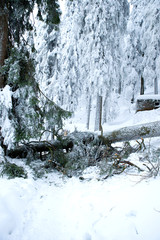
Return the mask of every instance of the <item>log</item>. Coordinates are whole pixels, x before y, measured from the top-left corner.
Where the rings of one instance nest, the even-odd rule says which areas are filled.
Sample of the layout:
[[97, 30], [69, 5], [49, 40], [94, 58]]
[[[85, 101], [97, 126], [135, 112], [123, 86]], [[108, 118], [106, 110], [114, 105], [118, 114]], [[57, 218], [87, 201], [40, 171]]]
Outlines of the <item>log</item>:
[[13, 149], [10, 149], [6, 151], [6, 155], [12, 158], [20, 157], [21, 158], [26, 158], [29, 151], [30, 152], [34, 152], [32, 153], [41, 152], [39, 153], [53, 151], [59, 150], [66, 149], [67, 153], [73, 146], [73, 144], [71, 140], [69, 139], [66, 141], [60, 141], [56, 140], [51, 142], [46, 141], [38, 142], [32, 142], [25, 144], [24, 144]]
[[72, 150], [75, 144], [76, 145], [80, 145], [82, 144], [86, 146], [91, 143], [94, 143], [94, 145], [99, 144], [104, 144], [110, 147], [111, 143], [128, 141], [133, 140], [137, 140], [143, 138], [149, 138], [156, 137], [160, 136], [160, 121], [156, 121], [156, 122], [147, 123], [123, 128], [120, 129], [112, 132], [104, 133], [104, 136], [96, 134], [98, 133], [84, 132], [75, 132], [70, 134], [66, 137], [62, 139], [60, 140], [62, 141], [56, 140], [55, 140], [51, 142], [46, 141], [42, 142], [33, 142], [26, 144], [25, 144], [14, 149], [7, 150], [7, 156], [14, 158], [19, 157], [26, 157], [29, 151], [38, 152], [46, 152], [65, 149], [66, 151], [67, 152]]
[[86, 132], [74, 132], [69, 135], [65, 137], [61, 138], [61, 140], [44, 141], [37, 141], [39, 142], [33, 141], [32, 142], [13, 148], [15, 149], [7, 149], [6, 154], [8, 156], [12, 158], [20, 157], [21, 158], [26, 158], [29, 152], [34, 152], [32, 153], [41, 152], [39, 153], [46, 152], [53, 152], [59, 150], [66, 150], [66, 152], [72, 151], [73, 148], [76, 143], [77, 146], [77, 143], [81, 144], [86, 145], [93, 141], [97, 135], [92, 133]]
[[156, 137], [160, 136], [160, 121], [155, 121], [157, 122], [153, 122], [144, 124], [134, 125], [136, 126], [125, 127], [115, 131], [108, 133], [104, 133], [104, 137], [103, 135], [104, 140], [105, 140], [112, 143], [119, 142], [134, 140], [137, 140], [143, 138], [149, 138]]

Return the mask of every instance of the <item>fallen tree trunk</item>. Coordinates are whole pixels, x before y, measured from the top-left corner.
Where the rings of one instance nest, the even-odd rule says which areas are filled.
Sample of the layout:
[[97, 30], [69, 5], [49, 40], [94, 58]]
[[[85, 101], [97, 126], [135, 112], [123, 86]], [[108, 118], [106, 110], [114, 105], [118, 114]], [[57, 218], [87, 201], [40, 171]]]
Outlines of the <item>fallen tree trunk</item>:
[[[6, 151], [6, 155], [12, 158], [20, 157], [21, 158], [25, 158], [28, 154], [30, 152], [36, 153], [37, 152], [41, 152], [39, 153], [46, 152], [53, 152], [59, 150], [64, 150], [67, 152], [71, 151], [74, 145], [78, 143], [86, 145], [93, 141], [96, 137], [96, 134], [91, 133], [87, 132], [75, 132], [65, 137], [63, 137], [59, 140], [49, 141], [33, 141], [29, 143], [13, 148], [15, 149], [10, 149]], [[100, 141], [98, 138], [98, 136], [97, 135], [97, 140]]]
[[15, 148], [16, 149], [11, 149], [7, 150], [6, 155], [12, 158], [20, 157], [21, 158], [25, 158], [28, 154], [30, 152], [36, 153], [37, 152], [41, 152], [39, 153], [46, 152], [52, 152], [56, 150], [59, 150], [66, 149], [66, 151], [67, 151], [73, 147], [72, 141], [68, 140], [69, 141], [60, 141], [56, 140], [51, 142], [46, 141], [38, 142], [32, 142], [25, 144], [24, 144], [20, 146]]
[[127, 141], [133, 140], [137, 140], [141, 138], [149, 138], [156, 137], [160, 136], [160, 121], [155, 121], [157, 122], [154, 122], [143, 124], [127, 127], [122, 128], [118, 130], [108, 133], [104, 133], [104, 136], [101, 138], [103, 138], [107, 141], [111, 142], [111, 143]]
[[29, 151], [36, 152], [48, 152], [65, 149], [66, 151], [67, 152], [71, 150], [77, 143], [80, 144], [87, 145], [94, 141], [94, 145], [98, 144], [100, 145], [101, 143], [106, 145], [110, 147], [111, 143], [127, 141], [133, 140], [137, 140], [141, 138], [149, 138], [156, 137], [160, 136], [160, 121], [156, 121], [158, 122], [155, 122], [128, 127], [122, 128], [118, 130], [112, 132], [106, 133], [105, 132], [103, 136], [98, 136], [98, 134], [96, 133], [82, 132], [75, 132], [60, 140], [56, 140], [52, 142], [45, 141], [41, 142], [33, 142], [26, 144], [25, 144], [14, 149], [7, 150], [7, 154], [8, 156], [13, 158], [18, 157], [26, 157]]

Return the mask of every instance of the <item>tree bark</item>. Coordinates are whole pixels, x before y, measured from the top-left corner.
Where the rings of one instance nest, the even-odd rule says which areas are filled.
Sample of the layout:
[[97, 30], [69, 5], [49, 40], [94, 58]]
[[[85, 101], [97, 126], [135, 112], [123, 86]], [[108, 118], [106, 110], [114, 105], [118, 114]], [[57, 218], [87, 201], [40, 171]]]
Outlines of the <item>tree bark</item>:
[[[4, 8], [5, 4], [5, 1], [3, 0], [1, 0], [0, 7], [0, 68], [4, 65], [4, 61], [6, 57], [7, 53], [8, 34], [8, 13], [6, 9]], [[5, 84], [4, 78], [0, 73], [0, 88], [3, 88]]]
[[141, 84], [140, 95], [144, 95], [144, 79], [142, 75], [141, 77]]
[[158, 94], [158, 81], [157, 77], [155, 77], [154, 82], [154, 94]]
[[[29, 152], [35, 153], [38, 152], [53, 152], [59, 150], [66, 150], [66, 152], [71, 152], [75, 144], [76, 146], [77, 144], [77, 142], [86, 146], [87, 145], [92, 142], [95, 138], [100, 141], [97, 135], [93, 133], [85, 132], [74, 132], [72, 133], [66, 137], [65, 137], [60, 140], [55, 140], [51, 142], [47, 141], [35, 142], [31, 142], [27, 144], [24, 144], [18, 147], [13, 148], [15, 149], [10, 149], [6, 150], [6, 155], [12, 158], [20, 157], [21, 158], [25, 158]], [[6, 146], [5, 146], [6, 148], [8, 147]]]
[[28, 153], [31, 152], [35, 153], [38, 152], [48, 152], [52, 151], [53, 152], [57, 150], [61, 150], [64, 149], [67, 151], [69, 151], [69, 149], [72, 149], [73, 145], [72, 141], [69, 139], [68, 139], [61, 142], [61, 141], [56, 140], [52, 142], [45, 141], [39, 142], [33, 142], [26, 144], [23, 145], [15, 148], [16, 149], [10, 149], [6, 151], [6, 155], [12, 158], [14, 158], [18, 157], [23, 158], [27, 157]]
[[116, 142], [120, 142], [133, 140], [137, 140], [143, 138], [149, 138], [156, 137], [160, 136], [160, 121], [155, 121], [157, 122], [154, 122], [143, 124], [133, 126], [122, 128], [118, 130], [114, 131], [113, 132], [104, 134], [103, 138], [107, 141], [112, 143]]
[[97, 94], [97, 103], [96, 110], [95, 125], [95, 129], [93, 130], [97, 131], [100, 131], [101, 130], [102, 120], [102, 96], [99, 96], [99, 94]]
[[90, 120], [91, 106], [91, 97], [90, 95], [89, 99], [87, 113], [87, 129], [89, 129]]

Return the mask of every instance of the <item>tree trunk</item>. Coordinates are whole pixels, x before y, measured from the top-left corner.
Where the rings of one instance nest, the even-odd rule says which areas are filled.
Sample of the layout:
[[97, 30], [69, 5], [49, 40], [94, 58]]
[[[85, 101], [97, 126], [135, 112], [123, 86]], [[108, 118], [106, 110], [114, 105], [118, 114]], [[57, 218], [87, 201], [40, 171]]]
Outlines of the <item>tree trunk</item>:
[[144, 79], [141, 75], [141, 84], [140, 95], [144, 95]]
[[95, 125], [95, 129], [93, 130], [97, 131], [101, 131], [102, 119], [102, 96], [99, 96], [99, 94], [97, 94], [97, 101], [96, 112]]
[[107, 141], [112, 143], [116, 142], [120, 142], [133, 140], [137, 140], [143, 138], [149, 138], [156, 137], [160, 136], [160, 121], [155, 121], [157, 122], [154, 122], [143, 124], [133, 126], [122, 128], [118, 130], [114, 131], [113, 132], [104, 134], [103, 138]]
[[89, 99], [87, 113], [87, 129], [89, 129], [90, 118], [91, 108], [91, 97], [90, 95]]
[[[6, 9], [4, 8], [5, 2], [4, 0], [1, 0], [0, 5], [0, 68], [4, 65], [4, 61], [6, 57], [7, 53], [7, 49], [8, 35], [8, 14]], [[5, 84], [4, 79], [4, 78], [1, 74], [0, 77], [0, 88], [3, 88]]]
[[50, 142], [48, 141], [35, 142], [31, 142], [27, 144], [22, 145], [13, 149], [7, 149], [7, 145], [6, 147], [5, 145], [6, 155], [12, 158], [20, 157], [21, 158], [25, 158], [29, 152], [35, 153], [40, 152], [53, 152], [59, 150], [66, 150], [66, 152], [71, 152], [75, 144], [76, 146], [77, 144], [77, 142], [86, 146], [86, 145], [90, 143], [97, 138], [97, 143], [99, 140], [99, 144], [100, 142], [97, 135], [92, 133], [86, 132], [74, 132], [60, 140], [55, 140]]
[[18, 157], [23, 158], [27, 157], [28, 153], [30, 152], [34, 153], [39, 152], [53, 152], [57, 150], [61, 150], [64, 149], [68, 152], [69, 150], [73, 148], [73, 142], [69, 139], [68, 139], [61, 142], [57, 140], [56, 140], [52, 142], [45, 141], [39, 142], [33, 142], [17, 147], [14, 149], [10, 149], [6, 151], [6, 155], [12, 158], [14, 158]]
[[155, 77], [154, 82], [154, 94], [158, 94], [158, 81], [157, 77]]

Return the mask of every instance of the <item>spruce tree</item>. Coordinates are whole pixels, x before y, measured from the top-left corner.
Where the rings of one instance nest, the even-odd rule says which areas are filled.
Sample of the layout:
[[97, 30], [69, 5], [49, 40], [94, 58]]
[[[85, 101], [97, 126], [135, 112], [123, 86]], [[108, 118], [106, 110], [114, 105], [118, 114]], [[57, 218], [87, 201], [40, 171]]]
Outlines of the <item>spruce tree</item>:
[[[47, 25], [51, 24], [55, 28], [60, 21], [60, 13], [59, 6], [55, 0], [32, 0], [34, 1], [26, 0], [2, 0], [0, 4], [0, 34], [4, 37], [0, 39], [0, 88], [2, 88], [6, 85], [9, 85], [12, 92], [12, 107], [8, 111], [8, 118], [14, 130], [14, 139], [11, 140], [16, 144], [33, 139], [37, 139], [38, 137], [42, 137], [42, 134], [47, 131], [53, 133], [57, 129], [62, 128], [63, 119], [69, 116], [71, 114], [63, 110], [43, 94], [35, 79], [35, 68], [36, 64], [34, 58], [35, 51], [32, 36], [32, 32], [34, 27], [30, 19], [34, 9], [35, 3], [38, 8], [38, 15], [39, 19], [45, 21]], [[1, 102], [2, 116], [5, 108], [4, 103]], [[3, 126], [2, 128], [2, 135], [3, 133]], [[2, 117], [2, 124], [3, 122], [3, 116]]]

